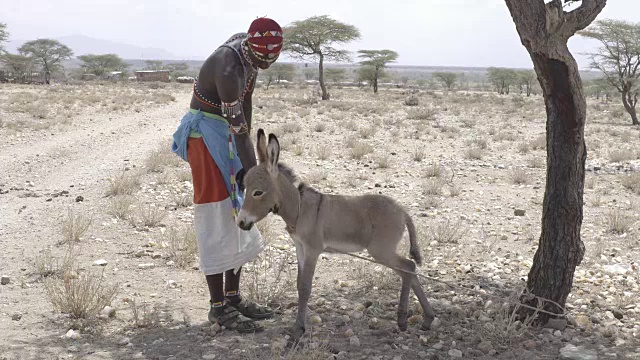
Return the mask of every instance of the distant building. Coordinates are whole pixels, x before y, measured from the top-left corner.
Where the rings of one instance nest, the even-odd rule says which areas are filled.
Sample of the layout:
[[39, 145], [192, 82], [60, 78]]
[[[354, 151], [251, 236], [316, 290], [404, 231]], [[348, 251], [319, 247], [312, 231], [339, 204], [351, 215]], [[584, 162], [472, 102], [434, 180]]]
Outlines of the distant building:
[[168, 70], [142, 70], [138, 71], [134, 71], [135, 76], [137, 81], [156, 81], [169, 82], [170, 80], [169, 73], [171, 72]]

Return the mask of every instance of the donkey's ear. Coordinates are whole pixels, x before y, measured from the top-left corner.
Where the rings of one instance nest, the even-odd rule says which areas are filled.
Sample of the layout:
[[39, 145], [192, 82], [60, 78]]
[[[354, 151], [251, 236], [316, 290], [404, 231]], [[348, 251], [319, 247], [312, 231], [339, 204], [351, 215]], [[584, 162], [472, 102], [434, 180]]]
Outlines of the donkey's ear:
[[257, 133], [257, 140], [256, 144], [257, 150], [257, 155], [259, 162], [259, 163], [263, 163], [267, 161], [267, 139], [264, 131], [261, 127]]
[[268, 169], [270, 173], [274, 176], [278, 176], [278, 164], [280, 151], [280, 147], [279, 142], [277, 138], [274, 134], [269, 134], [269, 140], [267, 148], [268, 165]]

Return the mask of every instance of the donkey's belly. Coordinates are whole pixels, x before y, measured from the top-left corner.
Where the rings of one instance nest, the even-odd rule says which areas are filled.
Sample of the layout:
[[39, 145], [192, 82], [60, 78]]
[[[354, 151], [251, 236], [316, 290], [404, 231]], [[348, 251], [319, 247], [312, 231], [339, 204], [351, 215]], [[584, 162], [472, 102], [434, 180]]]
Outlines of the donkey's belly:
[[330, 253], [340, 252], [341, 253], [358, 252], [364, 250], [365, 246], [355, 243], [351, 243], [335, 241], [326, 242], [324, 251]]

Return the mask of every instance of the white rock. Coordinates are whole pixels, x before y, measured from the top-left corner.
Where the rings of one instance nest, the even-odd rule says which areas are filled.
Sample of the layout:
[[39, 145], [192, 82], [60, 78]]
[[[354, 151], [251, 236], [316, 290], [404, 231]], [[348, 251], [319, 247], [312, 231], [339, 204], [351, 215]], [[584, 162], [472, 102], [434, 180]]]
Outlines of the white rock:
[[172, 288], [176, 288], [177, 286], [177, 282], [174, 280], [168, 280], [167, 283], [167, 287]]
[[140, 269], [149, 269], [155, 267], [155, 264], [151, 263], [147, 263], [143, 264], [139, 264], [138, 267]]
[[69, 339], [76, 340], [80, 338], [81, 337], [79, 332], [75, 331], [72, 329], [70, 329], [65, 335], [65, 337]]
[[360, 345], [360, 341], [358, 337], [356, 336], [351, 336], [349, 342], [350, 340], [350, 345], [355, 347], [359, 347]]
[[448, 355], [453, 358], [462, 358], [463, 356], [463, 352], [457, 349], [451, 349], [450, 351], [449, 349]]
[[202, 356], [202, 359], [205, 360], [214, 360], [216, 358], [216, 354], [206, 354]]
[[103, 259], [99, 259], [99, 260], [94, 261], [93, 265], [96, 266], [105, 266], [109, 263], [107, 261]]
[[612, 264], [614, 265], [604, 265], [603, 268], [604, 272], [610, 275], [624, 275], [631, 271], [631, 270], [630, 266], [626, 265], [616, 264]]
[[116, 310], [113, 308], [109, 306], [105, 306], [105, 308], [101, 311], [101, 315], [105, 317], [110, 318], [115, 317], [116, 313]]
[[577, 347], [571, 344], [567, 344], [567, 345], [560, 349], [560, 358], [568, 360], [597, 360], [598, 358], [597, 354], [595, 351], [587, 349], [582, 346]]
[[318, 325], [322, 323], [322, 319], [317, 315], [315, 315], [310, 318], [310, 320], [311, 324]]

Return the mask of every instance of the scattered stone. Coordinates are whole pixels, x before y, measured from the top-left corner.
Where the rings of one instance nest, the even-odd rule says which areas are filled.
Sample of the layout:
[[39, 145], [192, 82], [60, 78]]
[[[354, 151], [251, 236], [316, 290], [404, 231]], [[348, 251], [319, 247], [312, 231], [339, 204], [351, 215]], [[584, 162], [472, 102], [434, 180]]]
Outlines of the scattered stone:
[[537, 345], [536, 341], [532, 340], [528, 340], [523, 343], [523, 344], [526, 349], [531, 350], [535, 349], [537, 346]]
[[618, 333], [618, 329], [616, 325], [610, 324], [612, 325], [607, 325], [601, 332], [603, 336], [608, 338], [615, 337]]
[[219, 332], [221, 330], [221, 326], [220, 324], [216, 322], [211, 325], [211, 330], [215, 332]]
[[418, 324], [423, 322], [423, 317], [420, 315], [414, 315], [408, 318], [408, 323], [411, 324]]
[[317, 315], [313, 315], [310, 319], [311, 324], [316, 325], [318, 325], [322, 323], [322, 319]]
[[0, 280], [0, 284], [2, 285], [6, 285], [10, 283], [10, 277], [5, 275], [4, 275], [2, 276], [1, 276]]
[[80, 338], [81, 337], [79, 332], [75, 331], [72, 329], [70, 329], [65, 335], [65, 337], [69, 339], [76, 340]]
[[202, 359], [205, 360], [214, 360], [216, 358], [216, 354], [206, 354], [202, 356]]
[[568, 360], [597, 360], [598, 358], [597, 354], [595, 351], [587, 349], [581, 345], [577, 347], [571, 344], [567, 344], [567, 345], [560, 349], [560, 358]]
[[15, 321], [20, 321], [23, 315], [22, 314], [18, 312], [19, 313], [14, 313], [12, 316], [12, 320]]
[[107, 261], [103, 259], [100, 259], [93, 262], [94, 267], [95, 266], [105, 266], [109, 263]]
[[612, 313], [616, 319], [621, 320], [622, 320], [624, 316], [622, 312], [620, 310], [616, 309], [611, 309]]
[[559, 330], [555, 330], [553, 333], [554, 336], [560, 338], [558, 337], [562, 337], [562, 332]]
[[492, 349], [493, 351], [493, 346], [491, 342], [487, 341], [483, 341], [478, 345], [478, 349], [484, 353], [484, 354], [488, 354]]
[[100, 315], [107, 318], [111, 318], [115, 317], [116, 313], [116, 310], [113, 308], [109, 306], [104, 306], [106, 307], [102, 310]]
[[360, 345], [360, 341], [358, 337], [354, 335], [355, 336], [350, 337], [349, 342], [350, 340], [350, 346], [357, 347], [361, 346]]
[[84, 197], [82, 196], [77, 196], [75, 200], [75, 202], [82, 202], [84, 201]]
[[350, 338], [354, 336], [355, 334], [353, 330], [351, 329], [349, 329], [345, 331], [345, 337]]
[[453, 358], [462, 358], [463, 356], [463, 352], [457, 349], [451, 349], [450, 351], [449, 349], [448, 355]]
[[169, 280], [168, 279], [166, 287], [167, 286], [169, 288], [176, 288], [177, 286], [177, 282], [174, 280]]
[[120, 346], [127, 346], [130, 342], [130, 338], [126, 337], [122, 337], [117, 340], [116, 344]]
[[380, 323], [378, 319], [379, 318], [373, 317], [368, 321], [368, 325], [370, 329], [377, 329], [380, 327]]
[[431, 329], [434, 329], [440, 326], [442, 322], [441, 321], [440, 319], [436, 317], [433, 321], [431, 325]]
[[444, 345], [440, 342], [435, 344], [432, 346], [433, 349], [440, 350], [442, 349]]
[[424, 346], [427, 346], [429, 341], [429, 338], [427, 336], [421, 335], [419, 338], [420, 344]]
[[316, 304], [318, 306], [322, 306], [326, 304], [326, 300], [322, 297], [317, 299]]
[[139, 264], [138, 267], [140, 269], [147, 269], [154, 268], [155, 266], [155, 264], [151, 263], [146, 263], [144, 264]]
[[562, 331], [566, 329], [567, 324], [567, 320], [562, 318], [558, 319], [549, 319], [547, 323], [546, 322], [545, 327], [553, 329]]
[[514, 211], [514, 215], [517, 216], [525, 216], [526, 211], [521, 209], [515, 209]]

